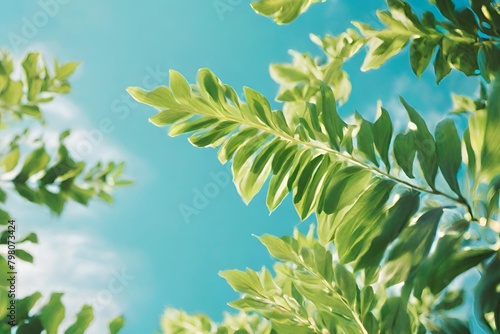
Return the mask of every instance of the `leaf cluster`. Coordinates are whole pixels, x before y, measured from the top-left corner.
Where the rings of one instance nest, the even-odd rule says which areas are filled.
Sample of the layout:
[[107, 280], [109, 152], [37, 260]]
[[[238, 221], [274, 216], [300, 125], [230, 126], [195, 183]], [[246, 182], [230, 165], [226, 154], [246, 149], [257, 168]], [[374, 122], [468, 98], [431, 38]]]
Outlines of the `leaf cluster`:
[[[53, 293], [47, 303], [40, 308], [40, 300], [43, 296], [38, 292], [14, 301], [16, 306], [16, 326], [10, 325], [9, 308], [12, 299], [9, 295], [9, 254], [5, 251], [10, 240], [11, 233], [7, 228], [8, 221], [14, 218], [17, 213], [7, 213], [8, 197], [18, 196], [38, 205], [45, 206], [54, 214], [60, 215], [69, 200], [85, 205], [93, 198], [100, 198], [108, 203], [112, 203], [112, 192], [115, 187], [129, 185], [130, 181], [121, 178], [125, 163], [99, 162], [87, 169], [86, 163], [73, 158], [64, 140], [71, 134], [69, 130], [60, 133], [58, 147], [54, 150], [45, 142], [43, 133], [34, 138], [30, 134], [30, 129], [38, 125], [45, 125], [43, 106], [60, 95], [70, 93], [71, 87], [68, 78], [76, 69], [79, 63], [73, 62], [61, 64], [56, 60], [52, 72], [46, 65], [40, 53], [28, 53], [18, 66], [22, 68], [22, 77], [16, 77], [16, 65], [8, 51], [3, 51], [0, 60], [0, 130], [2, 137], [0, 144], [0, 245], [2, 249], [0, 256], [0, 333], [32, 334], [39, 333], [56, 334], [65, 316], [65, 308], [62, 302], [63, 293]], [[93, 320], [94, 314], [91, 305], [84, 305], [76, 317], [76, 321], [64, 330], [66, 334], [84, 333]], [[16, 249], [13, 257], [18, 261], [34, 262], [33, 255], [22, 249]], [[116, 334], [125, 325], [122, 316], [110, 321], [109, 328], [111, 334]], [[18, 246], [27, 242], [38, 243], [38, 236], [34, 233], [30, 233], [23, 238], [15, 241]], [[14, 135], [23, 121], [28, 123], [26, 130]]]
[[[361, 22], [338, 36], [311, 37], [325, 52], [326, 60], [294, 51], [292, 64], [272, 64], [270, 74], [281, 85], [276, 99], [284, 104], [282, 109], [274, 110], [263, 95], [245, 86], [242, 96], [207, 69], [201, 69], [193, 86], [179, 72], [171, 71], [169, 85], [147, 91], [133, 86], [127, 90], [137, 101], [155, 107], [158, 113], [149, 119], [156, 126], [169, 126], [169, 136], [189, 134], [189, 140], [195, 147], [217, 147], [220, 163], [231, 161], [234, 184], [246, 204], [267, 184], [267, 206], [271, 212], [290, 194], [299, 217], [303, 220], [315, 213], [317, 220], [317, 233], [279, 238], [265, 235], [259, 239], [280, 262], [274, 267], [275, 275], [267, 270], [228, 271], [221, 274], [242, 297], [230, 305], [246, 312], [257, 313], [269, 321], [276, 333], [426, 333], [469, 333], [468, 323], [448, 312], [463, 304], [463, 290], [452, 290], [450, 284], [457, 277], [472, 270], [483, 272], [483, 278], [475, 285], [476, 307], [484, 328], [492, 330], [499, 325], [498, 258], [500, 166], [500, 103], [499, 10], [493, 1], [472, 0], [469, 8], [459, 8], [450, 0], [435, 0], [433, 9], [417, 15], [407, 1], [388, 0], [386, 10], [376, 12], [383, 27], [377, 29]], [[373, 122], [355, 112], [350, 120], [341, 117], [338, 108], [347, 101], [352, 87], [342, 65], [365, 47], [367, 51], [361, 70], [377, 69], [407, 47], [409, 51], [411, 69], [419, 78], [432, 62], [438, 84], [454, 69], [470, 76], [480, 76], [482, 81], [479, 98], [453, 96], [453, 111], [433, 129], [406, 99], [400, 98], [408, 117], [408, 127], [402, 131], [396, 131], [388, 110], [379, 105]], [[311, 1], [263, 1], [253, 3], [254, 9], [281, 24], [290, 22], [310, 5]], [[467, 124], [464, 129], [455, 123], [459, 117]]]

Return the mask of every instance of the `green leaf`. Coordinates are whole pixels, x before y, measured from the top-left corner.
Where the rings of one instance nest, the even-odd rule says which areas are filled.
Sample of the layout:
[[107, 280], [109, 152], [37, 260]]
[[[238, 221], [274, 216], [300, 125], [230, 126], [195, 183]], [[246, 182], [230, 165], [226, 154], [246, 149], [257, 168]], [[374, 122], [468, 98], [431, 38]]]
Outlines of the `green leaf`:
[[278, 238], [274, 236], [266, 234], [261, 237], [258, 237], [259, 241], [266, 247], [271, 255], [275, 258], [283, 261], [287, 261], [296, 262], [297, 260], [297, 255], [294, 250], [292, 246], [287, 243], [283, 238]]
[[[324, 182], [327, 178], [328, 173], [335, 168], [335, 163], [332, 164], [328, 155], [325, 155], [319, 165], [314, 174], [310, 179], [304, 186], [304, 194], [300, 200], [296, 204], [295, 202], [295, 207], [300, 216], [302, 220], [306, 219], [314, 210], [323, 208], [319, 204], [321, 196], [317, 193], [322, 193], [325, 187]], [[300, 185], [297, 190], [297, 193], [301, 187]]]
[[149, 119], [150, 122], [155, 125], [159, 127], [165, 126], [188, 118], [192, 116], [192, 115], [185, 111], [172, 109], [168, 109], [160, 112], [154, 116], [150, 118]]
[[0, 188], [0, 203], [5, 203], [7, 196], [5, 192]]
[[289, 135], [291, 134], [291, 131], [287, 123], [287, 121], [282, 111], [280, 110], [275, 110], [272, 114], [274, 124], [277, 125], [278, 128], [285, 133]]
[[93, 320], [94, 318], [93, 310], [91, 306], [89, 305], [84, 305], [77, 315], [76, 317], [77, 317], [76, 321], [65, 331], [65, 334], [84, 334], [86, 330]]
[[302, 117], [299, 117], [299, 123], [297, 126], [295, 133], [298, 134], [300, 139], [306, 141], [312, 140], [316, 140], [316, 133], [306, 119]]
[[446, 60], [451, 66], [469, 76], [476, 75], [479, 67], [477, 56], [478, 50], [477, 46], [472, 43], [457, 43], [445, 37], [442, 41], [442, 47]]
[[500, 48], [497, 46], [484, 43], [481, 43], [478, 54], [478, 63], [481, 75], [488, 83], [495, 80], [496, 77], [500, 71], [500, 63], [499, 59], [500, 55]]
[[368, 236], [373, 234], [373, 225], [383, 211], [383, 207], [387, 201], [395, 183], [389, 180], [377, 180], [367, 189], [366, 189], [360, 197], [349, 210], [342, 219], [342, 223], [339, 227], [335, 235], [334, 240], [340, 258], [342, 262], [347, 263], [356, 259], [365, 247], [369, 246], [362, 241]]
[[484, 144], [481, 153], [481, 165], [482, 167], [481, 174], [491, 179], [500, 173], [500, 144], [500, 124], [500, 75], [496, 81], [492, 83], [492, 89], [488, 101], [486, 121], [484, 130]]
[[453, 113], [463, 113], [474, 112], [477, 108], [475, 101], [471, 98], [466, 96], [457, 95], [452, 93], [451, 98], [452, 96], [453, 108]]
[[53, 212], [58, 215], [62, 213], [63, 209], [64, 209], [65, 199], [63, 195], [59, 193], [60, 194], [53, 193], [44, 188], [40, 188], [40, 192], [43, 203], [47, 205], [50, 209]]
[[389, 158], [389, 149], [392, 137], [393, 131], [393, 127], [391, 119], [386, 109], [380, 107], [379, 110], [380, 114], [375, 122], [372, 127], [375, 146], [380, 156], [386, 167], [387, 172], [390, 172], [391, 168]]
[[236, 151], [245, 141], [249, 140], [255, 136], [259, 133], [258, 129], [252, 128], [242, 128], [228, 140], [222, 144], [219, 150], [218, 154], [218, 158], [221, 163], [224, 164], [231, 159]]
[[495, 251], [487, 248], [479, 248], [475, 249], [471, 249], [458, 251], [453, 252], [450, 256], [446, 257], [447, 261], [443, 261], [436, 268], [432, 268], [432, 277], [428, 283], [432, 293], [437, 294], [441, 291], [459, 275], [489, 258], [495, 253]]
[[63, 181], [77, 176], [83, 171], [84, 165], [82, 162], [78, 163], [72, 160], [65, 146], [61, 145], [58, 150], [59, 159], [56, 164], [47, 169], [45, 174], [40, 180], [41, 184], [44, 185], [53, 184], [56, 180]]
[[441, 13], [444, 16], [448, 19], [453, 22], [456, 19], [454, 11], [455, 11], [455, 6], [452, 0], [433, 0]]
[[39, 68], [40, 60], [41, 60], [40, 53], [36, 52], [31, 52], [27, 54], [22, 62], [22, 66], [26, 75], [27, 78], [29, 79], [36, 76], [41, 73], [40, 72]]
[[235, 177], [237, 176], [242, 168], [245, 164], [260, 148], [263, 145], [268, 141], [271, 136], [267, 133], [262, 133], [247, 141], [237, 149], [233, 159], [232, 170]]
[[367, 45], [368, 45], [369, 49], [361, 68], [362, 71], [366, 71], [379, 68], [383, 64], [388, 60], [397, 54], [407, 45], [408, 41], [408, 37], [400, 37], [394, 34], [393, 38], [385, 40], [374, 38], [370, 39]]
[[28, 155], [20, 172], [13, 181], [19, 183], [24, 183], [32, 175], [44, 169], [50, 161], [50, 157], [47, 153], [44, 147], [39, 148], [33, 151]]
[[37, 243], [38, 243], [38, 238], [36, 234], [34, 233], [29, 233], [29, 234], [25, 236], [25, 237], [18, 241], [18, 243], [28, 242]]
[[352, 319], [352, 312], [346, 303], [342, 298], [342, 296], [337, 293], [330, 294], [326, 293], [318, 293], [317, 287], [308, 285], [304, 282], [298, 281], [296, 286], [298, 291], [308, 299], [317, 305], [323, 305], [330, 308], [334, 310], [336, 314], [339, 314], [349, 319]]
[[438, 168], [438, 164], [436, 150], [436, 145], [434, 139], [429, 131], [423, 118], [401, 97], [400, 99], [408, 113], [411, 122], [415, 124], [417, 128], [415, 132], [415, 144], [418, 154], [418, 160], [423, 172], [425, 180], [432, 189], [435, 189], [435, 179]]
[[[2, 92], [7, 85], [10, 79], [8, 76], [8, 75], [1, 73], [1, 70], [0, 73], [0, 92]], [[1, 97], [1, 93], [0, 95]]]
[[297, 187], [296, 192], [294, 198], [294, 203], [300, 202], [309, 184], [312, 180], [314, 173], [317, 169], [325, 156], [319, 155], [315, 157], [306, 165], [298, 178]]
[[377, 297], [372, 287], [373, 286], [364, 286], [361, 291], [360, 296], [360, 303], [361, 314], [363, 318], [376, 306], [377, 301]]
[[8, 154], [3, 157], [0, 163], [0, 165], [4, 167], [5, 172], [9, 172], [13, 170], [17, 164], [19, 160], [20, 154], [19, 148], [16, 146], [11, 149], [11, 150]]
[[189, 120], [185, 122], [173, 124], [170, 128], [168, 134], [173, 137], [183, 134], [199, 130], [215, 124], [219, 121], [215, 118], [204, 116], [199, 118]]
[[207, 131], [201, 134], [195, 134], [189, 137], [189, 140], [192, 145], [198, 147], [205, 147], [210, 146], [215, 147], [220, 145], [220, 141], [223, 140], [235, 130], [239, 127], [238, 123], [228, 121], [224, 121], [216, 124]]
[[58, 80], [66, 80], [76, 69], [80, 64], [79, 62], [69, 62], [61, 66], [56, 66], [55, 73], [55, 78]]
[[470, 130], [468, 127], [463, 134], [463, 139], [467, 154], [467, 164], [469, 172], [473, 177], [475, 177], [477, 170], [477, 163], [476, 154], [472, 146], [470, 134]]
[[29, 317], [29, 313], [40, 298], [42, 298], [42, 294], [40, 292], [36, 292], [32, 294], [21, 299], [16, 301], [16, 310], [17, 314], [16, 314], [18, 322], [20, 322], [20, 320], [28, 319]]
[[451, 67], [445, 57], [443, 53], [442, 47], [441, 46], [436, 54], [436, 56], [434, 62], [434, 69], [436, 76], [436, 83], [438, 83], [451, 72]]
[[257, 115], [260, 120], [261, 120], [263, 124], [268, 125], [272, 124], [272, 120], [270, 104], [264, 96], [256, 91], [251, 89], [247, 87], [244, 87], [244, 92], [247, 103], [249, 107], [253, 114]]
[[380, 220], [380, 232], [377, 231], [377, 227], [374, 227], [374, 233], [378, 234], [369, 243], [367, 240], [368, 248], [356, 263], [356, 269], [368, 268], [373, 267], [378, 267], [390, 243], [393, 242], [408, 225], [412, 217], [417, 211], [419, 207], [419, 193], [412, 191], [401, 193], [399, 200], [390, 208], [386, 211]]
[[442, 208], [436, 208], [428, 211], [421, 216], [414, 225], [409, 226], [403, 231], [396, 244], [389, 253], [386, 264], [384, 268], [384, 273], [387, 278], [385, 285], [390, 286], [402, 282], [406, 280], [412, 268], [419, 265], [429, 252], [436, 236], [437, 228], [443, 212]]
[[237, 270], [229, 270], [219, 273], [220, 276], [226, 280], [235, 291], [243, 293], [248, 293], [252, 295], [263, 296], [265, 295], [263, 290], [257, 274], [249, 269], [246, 270], [248, 271], [244, 272]]
[[414, 38], [410, 46], [410, 62], [413, 71], [419, 78], [425, 70], [429, 64], [432, 58], [435, 49], [438, 43], [438, 41], [424, 37]]
[[9, 277], [7, 273], [11, 271], [10, 270], [7, 260], [3, 257], [5, 256], [0, 256], [0, 270], [1, 268], [0, 275], [0, 287], [6, 287], [11, 284], [8, 281]]
[[[0, 319], [2, 319], [7, 315], [10, 310], [8, 308], [10, 305], [10, 300], [12, 300], [8, 297], [8, 293], [9, 294], [7, 289], [0, 289]], [[18, 319], [16, 313], [16, 320]], [[16, 306], [16, 312], [17, 310], [17, 304]], [[1, 330], [1, 326], [0, 328]]]
[[188, 101], [191, 97], [191, 89], [188, 82], [186, 80], [179, 72], [172, 70], [169, 71], [170, 77], [170, 87], [175, 97], [179, 101]]
[[251, 3], [252, 8], [258, 13], [262, 15], [272, 17], [274, 21], [278, 24], [287, 24], [291, 22], [297, 18], [301, 13], [305, 11], [313, 4], [321, 1], [322, 2], [327, 0], [260, 0]]
[[302, 82], [309, 82], [310, 79], [308, 75], [303, 72], [296, 69], [293, 65], [285, 64], [271, 64], [269, 69], [271, 77], [277, 82], [281, 84], [297, 83]]
[[73, 184], [70, 189], [68, 193], [68, 194], [72, 199], [81, 204], [86, 205], [88, 204], [89, 200], [93, 197], [95, 193], [93, 189], [85, 189]]
[[0, 226], [9, 224], [8, 223], [8, 220], [10, 220], [10, 215], [6, 212], [0, 209]]
[[397, 297], [388, 298], [382, 307], [381, 312], [381, 333], [412, 333], [411, 323], [411, 319], [408, 313], [407, 309], [407, 305], [401, 298]]
[[415, 139], [415, 135], [413, 131], [409, 131], [405, 134], [399, 134], [395, 137], [394, 144], [394, 156], [397, 163], [403, 170], [409, 178], [414, 178], [413, 171], [413, 163], [415, 158], [416, 152]]
[[247, 296], [244, 297], [240, 299], [229, 303], [230, 306], [237, 309], [244, 311], [249, 312], [257, 310], [263, 310], [269, 307], [269, 304], [255, 299]]
[[103, 200], [108, 204], [113, 204], [113, 197], [108, 193], [104, 191], [98, 191], [100, 192], [96, 195], [101, 199]]
[[461, 194], [458, 182], [457, 175], [461, 165], [462, 160], [461, 149], [461, 142], [454, 122], [450, 119], [445, 119], [436, 125], [435, 133], [437, 154], [439, 167], [445, 179], [453, 191], [461, 197]]
[[29, 320], [29, 322], [21, 324], [18, 328], [16, 332], [16, 334], [40, 334], [42, 333], [44, 329], [39, 317], [34, 317]]
[[356, 281], [353, 274], [347, 270], [345, 266], [338, 262], [334, 267], [334, 272], [335, 282], [341, 291], [343, 296], [344, 296], [351, 306], [354, 306], [357, 296], [357, 290], [358, 290], [357, 286]]
[[147, 91], [137, 87], [128, 87], [127, 91], [133, 98], [139, 102], [152, 106], [158, 109], [163, 110], [172, 108], [174, 109], [179, 108], [180, 104], [177, 103], [170, 88], [164, 86], [160, 86], [150, 91]]
[[350, 166], [340, 170], [339, 172], [334, 175], [332, 179], [327, 181], [328, 185], [325, 191], [324, 207], [320, 209], [324, 212], [330, 214], [337, 212], [344, 208], [344, 207], [353, 203], [363, 190], [363, 187], [368, 183], [372, 176], [370, 171], [354, 166]]
[[298, 157], [298, 160], [294, 167], [291, 171], [292, 171], [288, 178], [287, 182], [287, 186], [290, 191], [294, 189], [297, 186], [298, 178], [301, 175], [305, 168], [313, 158], [313, 154], [308, 150], [303, 150], [301, 153], [300, 157]]
[[53, 293], [50, 298], [49, 302], [44, 306], [40, 312], [40, 316], [39, 317], [47, 334], [57, 334], [59, 327], [65, 316], [65, 308], [61, 301], [63, 294], [61, 293]]
[[487, 208], [487, 219], [490, 220], [494, 219], [495, 215], [500, 213], [499, 207], [500, 209], [500, 175], [496, 175], [490, 183], [488, 187], [487, 198], [488, 205]]
[[21, 105], [20, 107], [20, 111], [24, 114], [35, 118], [39, 120], [43, 119], [42, 118], [42, 114], [40, 109], [38, 106], [26, 105]]
[[0, 94], [0, 98], [8, 105], [18, 105], [20, 102], [22, 98], [23, 94], [23, 83], [20, 81], [9, 81], [9, 82], [6, 89]]
[[132, 185], [136, 182], [129, 180], [117, 180], [119, 181], [115, 181], [114, 185], [117, 187], [128, 186]]
[[270, 181], [268, 193], [266, 199], [266, 204], [270, 212], [274, 211], [276, 208], [283, 200], [289, 192], [289, 190], [287, 186], [289, 175], [292, 169], [294, 169], [299, 159], [295, 154], [298, 154], [296, 146], [292, 146], [285, 152], [286, 153], [276, 157], [272, 162], [280, 162], [279, 170], [274, 170], [275, 175], [272, 176]]
[[235, 177], [235, 183], [241, 196], [245, 203], [249, 203], [252, 198], [258, 193], [267, 179], [271, 169], [271, 163], [275, 153], [279, 148], [287, 145], [282, 141], [278, 140], [274, 140], [263, 147], [261, 151], [256, 156], [252, 163], [247, 165], [249, 169], [242, 169]]
[[379, 165], [378, 160], [375, 154], [374, 141], [372, 130], [372, 124], [364, 119], [363, 117], [356, 112], [355, 117], [359, 125], [358, 133], [356, 137], [357, 141], [358, 150], [363, 153], [366, 157], [368, 159], [372, 162], [378, 167]]
[[20, 259], [21, 260], [31, 263], [33, 263], [33, 261], [34, 259], [32, 255], [25, 251], [21, 249], [18, 249], [14, 252], [16, 253], [16, 257]]
[[123, 316], [119, 316], [110, 321], [109, 326], [109, 330], [110, 334], [118, 334], [120, 330], [124, 327], [125, 323], [125, 320]]
[[226, 102], [224, 98], [224, 87], [220, 81], [208, 68], [203, 68], [198, 71], [197, 82], [199, 87], [201, 88], [202, 92], [206, 92], [215, 103], [219, 105]]
[[322, 83], [321, 88], [321, 106], [323, 123], [330, 139], [330, 143], [333, 148], [339, 149], [339, 144], [343, 138], [343, 130], [346, 125], [340, 117], [337, 111], [335, 98], [332, 91], [330, 87], [329, 87]]
[[41, 193], [32, 189], [28, 186], [24, 184], [15, 183], [15, 189], [21, 197], [23, 197], [29, 201], [37, 204], [41, 204], [42, 202]]

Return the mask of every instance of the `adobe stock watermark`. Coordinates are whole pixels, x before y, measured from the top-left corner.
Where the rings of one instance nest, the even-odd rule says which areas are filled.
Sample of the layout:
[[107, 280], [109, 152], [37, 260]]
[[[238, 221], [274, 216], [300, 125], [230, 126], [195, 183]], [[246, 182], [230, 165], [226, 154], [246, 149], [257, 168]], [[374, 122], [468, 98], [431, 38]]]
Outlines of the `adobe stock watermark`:
[[17, 32], [10, 32], [7, 37], [9, 41], [11, 49], [17, 53], [20, 49], [29, 45], [30, 41], [34, 39], [39, 32], [39, 30], [47, 26], [51, 19], [58, 15], [62, 6], [68, 4], [71, 0], [39, 0], [37, 4], [39, 8], [33, 15], [21, 17], [21, 29]]
[[216, 172], [210, 172], [209, 174], [211, 181], [206, 183], [205, 185], [200, 188], [194, 188], [193, 191], [194, 195], [189, 203], [180, 203], [178, 207], [185, 223], [188, 224], [191, 222], [193, 216], [197, 216], [205, 209], [209, 206], [211, 200], [215, 199], [221, 192], [225, 188], [232, 182], [232, 175], [229, 162], [228, 162], [223, 170]]
[[[110, 134], [117, 128], [114, 120], [105, 116], [99, 122], [97, 127], [89, 131], [85, 130], [83, 132], [83, 139], [78, 141], [73, 153], [75, 157], [81, 160], [86, 157], [90, 156], [95, 148], [104, 142], [105, 136]], [[136, 108], [140, 105], [127, 93], [125, 92], [117, 98], [112, 101], [110, 107], [111, 112], [121, 121], [125, 120], [129, 115], [131, 110]], [[168, 78], [168, 71], [163, 71], [158, 64], [154, 68], [150, 66], [146, 66], [146, 74], [143, 78], [141, 84], [144, 89], [150, 90], [161, 84], [165, 80]]]
[[135, 276], [130, 275], [123, 269], [119, 272], [113, 272], [113, 276], [108, 282], [106, 287], [98, 291], [94, 297], [86, 299], [87, 304], [91, 305], [95, 311], [100, 311], [108, 305], [114, 300], [114, 296], [124, 291], [127, 286], [135, 279]]
[[215, 10], [220, 20], [223, 21], [225, 18], [225, 14], [228, 12], [233, 12], [236, 8], [238, 6], [244, 1], [241, 0], [214, 0], [212, 3]]

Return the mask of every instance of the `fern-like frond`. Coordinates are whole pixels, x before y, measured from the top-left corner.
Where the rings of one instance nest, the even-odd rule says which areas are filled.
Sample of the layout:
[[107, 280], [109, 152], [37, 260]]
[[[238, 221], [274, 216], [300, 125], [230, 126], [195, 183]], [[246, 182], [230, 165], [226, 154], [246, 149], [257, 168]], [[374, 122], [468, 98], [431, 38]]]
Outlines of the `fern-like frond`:
[[[267, 98], [249, 88], [244, 88], [245, 102], [241, 101], [234, 90], [223, 82], [207, 69], [200, 69], [196, 85], [191, 86], [178, 72], [171, 71], [170, 87], [159, 87], [149, 92], [138, 88], [129, 88], [128, 92], [138, 101], [155, 107], [160, 111], [149, 120], [157, 126], [170, 125], [169, 134], [175, 136], [190, 132], [189, 142], [198, 147], [219, 147], [218, 158], [223, 164], [231, 159], [234, 182], [242, 198], [247, 204], [269, 179], [267, 205], [272, 212], [290, 192], [299, 217], [304, 219], [314, 212], [328, 217], [320, 220], [319, 235], [323, 244], [335, 240], [342, 260], [349, 261], [359, 260], [367, 249], [366, 240], [376, 240], [378, 231], [372, 226], [378, 226], [395, 214], [408, 217], [400, 223], [400, 232], [418, 208], [419, 192], [445, 196], [459, 205], [466, 203], [460, 192], [456, 179], [461, 159], [460, 141], [452, 121], [446, 121], [437, 127], [436, 141], [422, 118], [406, 101], [402, 100], [413, 126], [393, 139], [393, 126], [388, 112], [380, 107], [378, 119], [373, 124], [357, 113], [355, 123], [349, 125], [339, 116], [332, 88], [322, 83], [315, 97], [316, 103], [307, 103], [302, 114], [289, 120], [281, 110], [272, 110]], [[435, 180], [439, 168], [456, 196], [437, 188]], [[416, 178], [412, 171], [416, 155], [423, 178]], [[395, 163], [390, 161], [389, 155], [396, 155]], [[400, 199], [394, 203], [394, 197], [397, 193]], [[413, 198], [409, 206], [407, 196]]]
[[[387, 9], [376, 12], [379, 22], [385, 27], [381, 29], [375, 28], [365, 23], [353, 22], [362, 37], [362, 44], [367, 45], [367, 52], [361, 69], [365, 71], [378, 68], [391, 58], [398, 54], [409, 45], [409, 51], [411, 68], [418, 77], [432, 64], [438, 82], [448, 75], [453, 68], [469, 76], [481, 74], [488, 82], [493, 80], [500, 67], [497, 60], [500, 55], [500, 14], [492, 1], [471, 1], [470, 8], [459, 8], [450, 0], [436, 1], [435, 5], [442, 16], [442, 20], [430, 11], [426, 11], [420, 16], [413, 10], [409, 2], [398, 0], [387, 0]], [[343, 52], [338, 47], [340, 34], [337, 38], [327, 34], [323, 39], [315, 38], [315, 42], [320, 45], [328, 56], [334, 59]], [[347, 34], [352, 35], [348, 29]]]

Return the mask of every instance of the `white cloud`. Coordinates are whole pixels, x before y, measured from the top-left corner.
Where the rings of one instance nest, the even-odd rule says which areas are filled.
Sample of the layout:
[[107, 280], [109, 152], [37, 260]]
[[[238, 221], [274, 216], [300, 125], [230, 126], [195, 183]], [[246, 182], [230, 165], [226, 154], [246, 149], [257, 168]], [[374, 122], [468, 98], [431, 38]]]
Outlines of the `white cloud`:
[[45, 105], [44, 104], [43, 110], [49, 124], [62, 126], [66, 125], [68, 120], [77, 121], [84, 121], [85, 123], [89, 123], [85, 116], [81, 111], [79, 107], [69, 98], [65, 96], [58, 96], [56, 99]]
[[44, 304], [53, 292], [64, 292], [63, 301], [66, 307], [66, 318], [60, 328], [67, 328], [74, 320], [76, 314], [84, 304], [92, 304], [94, 308], [94, 320], [88, 332], [89, 334], [106, 333], [107, 324], [109, 320], [123, 312], [125, 307], [123, 300], [120, 295], [126, 291], [128, 285], [133, 279], [127, 271], [125, 264], [117, 253], [96, 236], [85, 233], [77, 233], [65, 231], [59, 232], [54, 228], [37, 230], [41, 243], [37, 245], [22, 246], [35, 255], [35, 265], [22, 262], [18, 263], [19, 281], [18, 287], [21, 297], [40, 291], [44, 295], [44, 299], [37, 304], [38, 309]]
[[342, 14], [343, 15], [349, 9], [345, 4], [345, 3], [338, 0], [327, 1], [329, 2], [326, 4], [318, 4], [321, 6], [325, 6], [326, 10], [327, 17], [334, 17], [334, 16], [338, 17]]

